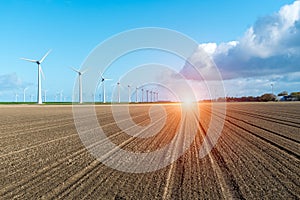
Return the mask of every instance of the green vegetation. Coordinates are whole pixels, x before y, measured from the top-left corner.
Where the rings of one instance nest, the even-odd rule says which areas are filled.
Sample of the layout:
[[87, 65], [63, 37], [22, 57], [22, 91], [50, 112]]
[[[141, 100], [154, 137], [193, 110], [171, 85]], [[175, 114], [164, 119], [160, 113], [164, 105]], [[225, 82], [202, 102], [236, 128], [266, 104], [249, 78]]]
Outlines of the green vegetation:
[[266, 93], [267, 94], [263, 94], [260, 98], [260, 101], [266, 102], [269, 101], [275, 101], [276, 100], [276, 96], [274, 94]]
[[18, 104], [22, 105], [21, 104], [27, 105], [25, 104], [36, 104], [36, 102], [24, 102], [26, 103], [22, 102], [0, 102], [0, 105], [7, 105], [5, 104], [9, 105], [12, 104], [10, 105]]
[[291, 97], [298, 101], [300, 101], [300, 92], [292, 92], [290, 95]]
[[276, 96], [287, 96], [288, 94], [288, 92], [286, 91], [284, 91], [280, 93]]
[[220, 98], [216, 101], [223, 102], [225, 101], [230, 102], [259, 102], [278, 101], [300, 101], [300, 92], [291, 92], [289, 95], [287, 91], [282, 91], [277, 95], [279, 98], [276, 97], [276, 95], [270, 93], [266, 93], [260, 96], [255, 96], [257, 97], [251, 96], [233, 97]]

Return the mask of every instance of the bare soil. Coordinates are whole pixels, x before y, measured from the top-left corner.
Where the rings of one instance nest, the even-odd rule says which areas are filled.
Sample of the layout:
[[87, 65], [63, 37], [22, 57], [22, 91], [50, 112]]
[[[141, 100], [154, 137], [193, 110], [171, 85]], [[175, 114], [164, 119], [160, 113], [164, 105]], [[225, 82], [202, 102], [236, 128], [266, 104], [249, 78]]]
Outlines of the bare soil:
[[[198, 153], [208, 128], [212, 113], [209, 104], [200, 105], [200, 112], [199, 129], [193, 142], [188, 151], [176, 161], [164, 168], [157, 171], [145, 173], [124, 173], [108, 167], [98, 161], [87, 151], [79, 137], [75, 127], [71, 106], [0, 106], [0, 199], [147, 199], [300, 199], [300, 103], [277, 103], [228, 103], [225, 125], [217, 144], [206, 157], [200, 159]], [[139, 152], [153, 151], [164, 146], [173, 139], [181, 121], [182, 114], [179, 105], [164, 105], [167, 115], [165, 127], [155, 136], [147, 139], [130, 136], [123, 132], [116, 124], [112, 115], [110, 106], [95, 106], [99, 123], [110, 140], [128, 151]], [[135, 123], [145, 126], [151, 123], [149, 116], [149, 105], [131, 106], [130, 111], [132, 119]], [[222, 117], [221, 112], [216, 112], [216, 117]]]

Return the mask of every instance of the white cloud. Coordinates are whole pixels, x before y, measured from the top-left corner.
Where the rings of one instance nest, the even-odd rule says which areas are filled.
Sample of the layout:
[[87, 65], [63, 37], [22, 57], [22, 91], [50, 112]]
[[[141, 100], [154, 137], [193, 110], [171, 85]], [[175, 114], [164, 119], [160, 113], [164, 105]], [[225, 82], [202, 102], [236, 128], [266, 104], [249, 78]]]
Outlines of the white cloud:
[[[239, 78], [263, 76], [280, 74], [296, 72], [300, 72], [300, 1], [296, 1], [293, 3], [282, 7], [278, 12], [271, 15], [259, 18], [245, 33], [238, 41], [225, 42], [218, 45], [215, 43], [207, 43], [199, 45], [199, 51], [202, 49], [210, 56], [211, 56], [221, 72], [224, 79], [235, 79]], [[187, 61], [187, 63], [181, 71], [185, 77], [191, 77], [191, 79], [195, 79], [193, 71]], [[191, 56], [191, 60], [200, 60], [197, 57], [200, 53], [196, 52]], [[203, 66], [199, 64], [198, 68], [203, 68]]]
[[226, 55], [228, 55], [229, 50], [235, 47], [239, 44], [239, 41], [232, 41], [225, 43], [221, 43], [221, 44], [217, 46], [215, 53], [215, 55], [221, 54]]
[[299, 79], [295, 79], [295, 77], [300, 77], [300, 73], [298, 72], [294, 72], [296, 73], [290, 73], [278, 75], [273, 75], [261, 76], [245, 78], [237, 78], [223, 81], [226, 89], [227, 95], [235, 97], [236, 96], [259, 96], [265, 93], [271, 93], [272, 89], [271, 87], [271, 83], [273, 84], [274, 88], [274, 93], [277, 94], [283, 91], [288, 90], [289, 93], [295, 91], [299, 91], [300, 83]]
[[232, 41], [225, 43], [220, 43], [222, 44], [218, 45], [215, 43], [204, 43], [199, 45], [199, 49], [203, 49], [208, 55], [212, 56], [220, 54], [224, 54], [227, 55], [229, 50], [233, 48], [239, 44], [239, 41]]
[[283, 6], [278, 13], [258, 19], [254, 25], [247, 30], [244, 36], [241, 40], [241, 48], [246, 51], [244, 53], [250, 56], [256, 56], [262, 58], [267, 58], [271, 56], [285, 54], [294, 47], [290, 44], [286, 44], [288, 40], [298, 35], [299, 27], [296, 26], [299, 20], [300, 6], [300, 1], [296, 1], [292, 4]]
[[200, 44], [199, 47], [203, 49], [204, 51], [210, 55], [213, 55], [215, 52], [217, 48], [217, 44], [215, 43], [202, 43], [204, 44]]
[[17, 75], [16, 73], [11, 73], [13, 74], [8, 74], [0, 75], [0, 90], [3, 91], [7, 90], [16, 89], [22, 85], [22, 81], [21, 80]]
[[293, 26], [294, 22], [298, 20], [300, 20], [299, 19], [300, 1], [296, 1], [291, 5], [286, 5], [281, 8], [279, 12], [279, 14], [284, 22], [284, 23], [287, 28]]

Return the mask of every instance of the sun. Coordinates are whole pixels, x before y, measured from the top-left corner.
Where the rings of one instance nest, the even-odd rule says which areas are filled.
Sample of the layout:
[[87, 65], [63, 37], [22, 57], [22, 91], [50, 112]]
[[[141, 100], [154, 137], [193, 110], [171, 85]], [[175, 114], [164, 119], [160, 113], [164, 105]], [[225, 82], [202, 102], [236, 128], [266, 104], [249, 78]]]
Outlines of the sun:
[[187, 98], [183, 99], [182, 103], [181, 101], [182, 106], [186, 107], [187, 108], [194, 106], [195, 102], [196, 103], [194, 99], [190, 98]]

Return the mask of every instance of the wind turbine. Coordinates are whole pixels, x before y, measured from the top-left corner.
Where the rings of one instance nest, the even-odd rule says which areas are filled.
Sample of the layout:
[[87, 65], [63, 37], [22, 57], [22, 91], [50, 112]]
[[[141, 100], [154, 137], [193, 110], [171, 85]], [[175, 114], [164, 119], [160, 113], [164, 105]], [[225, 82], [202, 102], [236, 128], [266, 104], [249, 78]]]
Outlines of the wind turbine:
[[272, 82], [271, 84], [272, 94], [274, 94], [274, 92], [273, 88], [274, 84]]
[[23, 89], [23, 102], [27, 101], [26, 100], [26, 90], [29, 88], [27, 87]]
[[151, 102], [154, 102], [154, 91], [151, 91]]
[[82, 98], [82, 80], [81, 76], [85, 73], [86, 73], [87, 70], [83, 71], [82, 72], [76, 69], [72, 68], [71, 69], [77, 73], [78, 73], [79, 85], [79, 103], [82, 104], [83, 103]]
[[141, 92], [142, 90], [141, 97], [141, 102], [144, 102], [144, 89], [142, 87]]
[[34, 95], [30, 94], [30, 102], [33, 102]]
[[128, 85], [128, 103], [131, 103], [131, 87], [132, 86]]
[[47, 99], [47, 91], [49, 90], [44, 90], [44, 100], [46, 103]]
[[140, 88], [136, 87], [136, 101], [134, 102], [138, 103], [138, 89]]
[[153, 100], [153, 91], [150, 91], [150, 102], [154, 101]]
[[118, 89], [118, 103], [120, 103], [120, 88], [121, 90], [120, 86], [121, 88], [120, 82], [117, 83]]
[[146, 90], [146, 102], [149, 102], [149, 90]]
[[103, 74], [101, 74], [101, 78], [102, 90], [103, 90], [102, 93], [103, 99], [103, 103], [106, 103], [106, 94], [105, 85], [105, 81], [111, 80], [113, 79], [110, 79], [103, 77]]
[[19, 97], [18, 93], [15, 93], [15, 102], [18, 102], [18, 95]]
[[61, 90], [60, 93], [60, 102], [62, 102], [63, 98], [63, 90]]
[[44, 74], [41, 67], [41, 63], [43, 62], [50, 52], [52, 50], [50, 50], [42, 57], [43, 58], [39, 60], [35, 60], [24, 58], [20, 58], [23, 60], [28, 61], [34, 63], [36, 63], [38, 66], [38, 87], [37, 98], [37, 102], [38, 104], [42, 104], [41, 86], [41, 73], [44, 79]]

